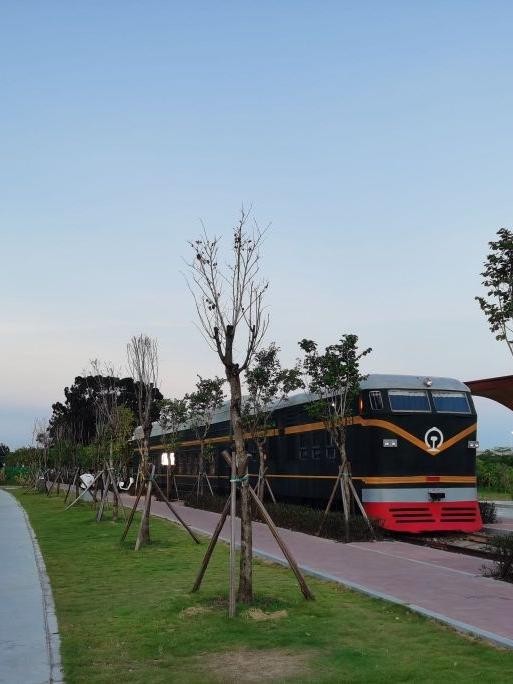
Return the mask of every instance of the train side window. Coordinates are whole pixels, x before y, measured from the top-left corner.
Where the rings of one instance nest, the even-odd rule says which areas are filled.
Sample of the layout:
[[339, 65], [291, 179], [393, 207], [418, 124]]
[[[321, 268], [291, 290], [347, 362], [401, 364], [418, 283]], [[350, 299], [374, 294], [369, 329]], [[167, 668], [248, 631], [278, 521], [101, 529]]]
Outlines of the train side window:
[[382, 394], [380, 390], [375, 390], [369, 392], [370, 405], [373, 410], [383, 410], [384, 407], [383, 402]]
[[413, 412], [431, 412], [428, 396], [426, 391], [422, 390], [389, 390], [388, 393], [392, 411]]
[[307, 460], [309, 456], [309, 440], [307, 434], [299, 434], [299, 460]]
[[320, 459], [321, 455], [322, 448], [323, 442], [323, 432], [312, 432], [312, 459]]
[[470, 414], [470, 409], [468, 399], [465, 393], [461, 392], [443, 391], [432, 391], [432, 397], [436, 411], [447, 413], [461, 413]]
[[327, 435], [326, 458], [331, 460], [335, 459], [336, 455], [336, 451], [335, 446], [332, 435], [329, 431]]

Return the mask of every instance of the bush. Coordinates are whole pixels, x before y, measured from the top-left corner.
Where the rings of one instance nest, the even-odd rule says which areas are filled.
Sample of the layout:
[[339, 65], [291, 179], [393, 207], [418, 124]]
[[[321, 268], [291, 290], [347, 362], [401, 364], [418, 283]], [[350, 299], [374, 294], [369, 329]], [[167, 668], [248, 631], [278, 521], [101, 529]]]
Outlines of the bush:
[[478, 486], [492, 489], [496, 491], [509, 493], [513, 491], [513, 466], [511, 460], [511, 456], [487, 454], [477, 458], [476, 465], [476, 471]]
[[[323, 515], [323, 511], [304, 506], [266, 501], [265, 507], [276, 526], [313, 535], [317, 533]], [[328, 513], [320, 536], [339, 541], [344, 539], [344, 528], [342, 511]], [[207, 495], [198, 497], [191, 495], [183, 502], [188, 506], [221, 513], [227, 500], [223, 497]], [[367, 541], [373, 538], [362, 516], [352, 516], [350, 520], [350, 541]], [[381, 538], [381, 532], [375, 521], [371, 520], [376, 538]], [[257, 510], [253, 507], [253, 520], [261, 520]], [[237, 514], [240, 515], [240, 502], [237, 501]]]
[[487, 501], [480, 501], [479, 505], [481, 516], [483, 523], [488, 524], [492, 524], [497, 522], [496, 506], [493, 502]]
[[494, 566], [491, 568], [485, 567], [482, 573], [487, 576], [491, 576], [504, 581], [513, 582], [513, 533], [498, 535], [491, 538], [488, 544], [488, 548], [495, 556]]

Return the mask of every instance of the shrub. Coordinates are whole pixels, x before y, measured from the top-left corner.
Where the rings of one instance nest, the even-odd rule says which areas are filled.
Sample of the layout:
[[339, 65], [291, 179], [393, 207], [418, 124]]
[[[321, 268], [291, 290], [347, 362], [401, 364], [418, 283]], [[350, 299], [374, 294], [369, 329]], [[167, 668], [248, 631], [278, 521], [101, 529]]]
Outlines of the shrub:
[[486, 567], [483, 570], [483, 574], [487, 576], [491, 576], [504, 581], [513, 582], [513, 533], [493, 536], [488, 543], [488, 549], [495, 555], [494, 565], [492, 568]]
[[487, 501], [480, 501], [479, 505], [481, 516], [483, 523], [488, 524], [492, 524], [497, 522], [496, 506], [493, 502]]
[[501, 492], [513, 492], [513, 466], [511, 461], [512, 457], [503, 455], [492, 455], [488, 454], [484, 457], [483, 455], [477, 458], [476, 465], [476, 469], [477, 481], [479, 486], [492, 489]]
[[[316, 534], [322, 519], [323, 511], [304, 506], [281, 503], [274, 503], [265, 501], [265, 506], [274, 523], [279, 527], [310, 534]], [[322, 537], [337, 540], [344, 540], [344, 531], [343, 514], [339, 512], [328, 512], [321, 534]], [[191, 495], [183, 502], [190, 507], [203, 509], [221, 513], [227, 500], [223, 497], [207, 495], [198, 497]], [[362, 516], [352, 516], [350, 520], [350, 541], [369, 541], [372, 537], [368, 527]], [[381, 538], [381, 533], [375, 521], [372, 521], [374, 532], [377, 538]], [[257, 510], [253, 507], [253, 520], [261, 520]], [[240, 515], [239, 500], [237, 514]]]

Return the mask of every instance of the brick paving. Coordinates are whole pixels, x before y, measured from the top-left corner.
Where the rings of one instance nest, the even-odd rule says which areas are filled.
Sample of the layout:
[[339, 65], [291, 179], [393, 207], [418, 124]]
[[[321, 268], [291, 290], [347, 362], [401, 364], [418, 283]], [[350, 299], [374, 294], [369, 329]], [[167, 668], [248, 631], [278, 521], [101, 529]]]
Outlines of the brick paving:
[[[450, 624], [458, 629], [478, 635], [513, 649], [513, 585], [481, 576], [481, 569], [485, 563], [482, 559], [397, 541], [390, 541], [344, 544], [280, 528], [281, 534], [301, 567], [305, 572], [330, 579], [360, 591], [405, 605], [418, 612]], [[218, 514], [173, 503], [181, 517], [195, 530], [211, 535], [219, 518]], [[254, 522], [253, 527], [254, 554], [284, 562], [284, 557], [264, 523]], [[170, 520], [174, 519], [164, 502], [153, 501], [152, 514]], [[220, 538], [227, 542], [229, 538], [229, 517]], [[130, 506], [133, 501], [132, 497], [124, 496], [125, 505]], [[239, 519], [237, 533], [239, 539]]]

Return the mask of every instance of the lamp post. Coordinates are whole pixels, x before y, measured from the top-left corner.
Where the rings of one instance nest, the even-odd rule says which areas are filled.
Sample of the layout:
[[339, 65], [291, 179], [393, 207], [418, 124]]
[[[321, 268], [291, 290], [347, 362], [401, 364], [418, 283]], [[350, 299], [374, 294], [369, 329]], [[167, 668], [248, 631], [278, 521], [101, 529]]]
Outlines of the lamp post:
[[169, 477], [170, 475], [170, 468], [175, 466], [175, 456], [174, 452], [163, 452], [161, 455], [161, 465], [166, 467], [166, 495], [169, 500], [170, 496], [170, 491], [169, 493], [170, 485]]

